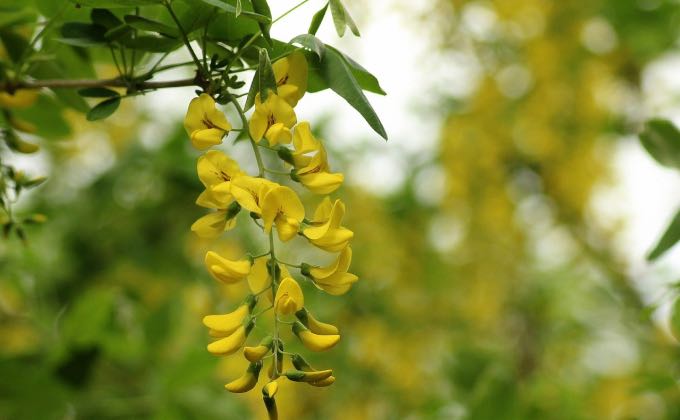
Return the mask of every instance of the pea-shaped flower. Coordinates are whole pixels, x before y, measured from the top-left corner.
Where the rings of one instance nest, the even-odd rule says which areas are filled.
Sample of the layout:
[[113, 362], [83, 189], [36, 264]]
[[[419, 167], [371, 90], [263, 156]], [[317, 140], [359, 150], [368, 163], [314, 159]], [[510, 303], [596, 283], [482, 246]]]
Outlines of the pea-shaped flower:
[[305, 215], [304, 207], [296, 193], [288, 187], [282, 186], [277, 186], [268, 191], [263, 199], [262, 206], [262, 217], [265, 233], [269, 233], [275, 223], [280, 241], [284, 242], [294, 238]]
[[223, 138], [232, 128], [225, 115], [216, 108], [215, 101], [210, 95], [203, 93], [199, 97], [195, 98], [190, 102], [184, 122], [184, 126], [190, 137], [192, 143], [195, 148], [202, 150], [221, 143]]
[[276, 312], [281, 315], [291, 315], [304, 307], [304, 295], [298, 283], [292, 277], [286, 277], [280, 282], [276, 295], [274, 305]]
[[277, 94], [286, 101], [294, 108], [297, 103], [304, 95], [307, 88], [308, 68], [305, 56], [300, 52], [296, 51], [287, 56], [272, 63], [272, 67], [277, 85]]
[[351, 247], [347, 246], [340, 253], [335, 261], [328, 266], [324, 267], [303, 268], [303, 272], [310, 277], [318, 288], [323, 290], [332, 295], [341, 295], [347, 292], [358, 279], [356, 275], [347, 272], [351, 263], [352, 253]]
[[[294, 163], [296, 168], [295, 174], [295, 178], [312, 192], [319, 194], [328, 194], [334, 191], [341, 185], [344, 180], [344, 175], [340, 173], [330, 173], [330, 169], [327, 158], [327, 153], [321, 142], [315, 138], [311, 132], [310, 126], [308, 122], [302, 122], [295, 127], [293, 142], [296, 151], [292, 153]], [[316, 154], [309, 155], [312, 151]]]
[[271, 146], [281, 143], [290, 143], [292, 136], [290, 129], [296, 124], [296, 116], [294, 111], [290, 104], [276, 94], [270, 92], [265, 101], [261, 102], [259, 94], [255, 97], [255, 109], [249, 122], [249, 129], [251, 137], [257, 142], [263, 138], [266, 138]]
[[353, 236], [353, 231], [341, 226], [342, 219], [345, 213], [345, 205], [339, 199], [331, 204], [330, 200], [327, 196], [316, 209], [312, 223], [312, 227], [304, 229], [303, 234], [311, 243], [320, 248], [330, 252], [336, 252], [340, 251], [346, 247]]
[[239, 205], [251, 212], [258, 214], [262, 213], [261, 205], [264, 197], [269, 190], [279, 185], [264, 178], [245, 176], [235, 177], [229, 184], [222, 184], [214, 188], [215, 194], [220, 194], [224, 191], [230, 193]]
[[205, 263], [211, 275], [217, 280], [226, 284], [232, 284], [242, 280], [249, 274], [251, 266], [250, 261], [246, 260], [233, 261], [222, 257], [213, 251], [208, 251], [205, 257]]

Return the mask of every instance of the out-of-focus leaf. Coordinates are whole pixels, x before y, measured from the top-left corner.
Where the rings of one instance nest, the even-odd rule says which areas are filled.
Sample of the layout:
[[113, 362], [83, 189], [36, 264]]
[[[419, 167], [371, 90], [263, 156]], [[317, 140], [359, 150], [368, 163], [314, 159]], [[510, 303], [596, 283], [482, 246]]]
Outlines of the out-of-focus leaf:
[[29, 42], [22, 36], [8, 29], [2, 29], [0, 32], [0, 41], [1, 39], [5, 50], [12, 61], [16, 62], [21, 59], [24, 53], [29, 46]]
[[147, 35], [144, 35], [133, 38], [123, 38], [120, 42], [128, 48], [149, 52], [170, 52], [176, 50], [182, 45], [182, 41], [175, 39], [155, 36]]
[[107, 8], [125, 8], [132, 7], [153, 5], [162, 3], [162, 0], [68, 0], [77, 5], [82, 6], [88, 7]]
[[61, 37], [59, 41], [66, 44], [81, 47], [88, 47], [100, 45], [105, 45], [107, 40], [104, 35], [106, 32], [106, 28], [100, 25], [78, 22], [66, 22], [61, 29]]
[[93, 9], [91, 12], [90, 17], [93, 23], [104, 27], [109, 30], [118, 26], [123, 23], [118, 17], [109, 10], [105, 9]]
[[88, 345], [97, 344], [101, 339], [109, 333], [109, 324], [111, 321], [115, 296], [114, 290], [106, 288], [95, 288], [89, 290], [76, 301], [74, 306], [67, 311], [64, 317], [62, 331], [65, 338], [70, 342], [80, 345]]
[[352, 32], [355, 36], [360, 36], [359, 30], [343, 4], [340, 0], [329, 0], [330, 8], [337, 34], [341, 37], [344, 36], [346, 26], [349, 27]]
[[680, 341], [680, 298], [675, 300], [672, 309], [670, 323], [672, 334]]
[[91, 88], [86, 88], [78, 90], [78, 94], [84, 97], [101, 98], [107, 98], [112, 97], [119, 96], [118, 92], [107, 88], [99, 87], [95, 87]]
[[678, 211], [653, 250], [648, 254], [647, 259], [651, 261], [655, 260], [676, 244], [680, 239], [680, 211]]
[[35, 134], [48, 139], [58, 139], [68, 137], [71, 133], [71, 127], [64, 117], [62, 110], [62, 105], [57, 102], [51, 97], [47, 95], [40, 95], [33, 106], [23, 109], [18, 109], [14, 111], [17, 117], [27, 121], [36, 127], [37, 130]]
[[156, 32], [163, 35], [174, 38], [178, 38], [180, 34], [177, 28], [172, 27], [156, 21], [139, 16], [133, 15], [127, 15], [123, 18], [127, 24], [136, 29], [147, 31]]
[[[198, 0], [205, 3], [218, 8], [228, 13], [236, 15], [236, 8], [230, 4], [224, 2], [220, 0]], [[258, 22], [267, 23], [271, 23], [271, 18], [267, 16], [254, 12], [246, 11], [244, 10], [239, 14], [250, 19], [254, 20]]]
[[308, 33], [314, 35], [316, 34], [324, 18], [329, 5], [327, 2], [324, 7], [315, 13], [311, 21], [309, 26]]
[[111, 115], [116, 111], [120, 104], [121, 98], [119, 97], [113, 97], [103, 101], [98, 104], [90, 110], [87, 114], [87, 120], [94, 121], [106, 118]]
[[15, 12], [6, 12], [4, 13], [0, 12], [0, 29], [8, 28], [12, 26], [18, 25], [22, 25], [28, 23], [34, 22], [37, 18], [37, 14], [33, 10], [27, 9], [22, 9]]
[[644, 130], [639, 135], [641, 143], [650, 155], [662, 165], [675, 168], [680, 170], [680, 132], [672, 122], [664, 119], [653, 119], [646, 122]]

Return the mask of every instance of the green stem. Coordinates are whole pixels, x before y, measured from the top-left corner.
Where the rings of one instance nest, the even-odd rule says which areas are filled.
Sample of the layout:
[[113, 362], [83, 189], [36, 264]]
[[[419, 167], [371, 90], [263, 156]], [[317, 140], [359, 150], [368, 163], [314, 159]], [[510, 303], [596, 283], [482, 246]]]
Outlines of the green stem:
[[233, 95], [230, 94], [229, 97], [230, 100], [235, 107], [237, 111], [242, 122], [243, 127], [242, 128], [248, 132], [249, 139], [254, 152], [258, 167], [259, 172], [258, 176], [263, 178], [265, 174], [265, 170], [261, 155], [259, 150], [257, 144], [252, 137], [248, 129], [248, 123], [244, 112], [241, 106]]
[[180, 32], [183, 41], [199, 71], [204, 74], [207, 74], [207, 69], [204, 68], [201, 62], [191, 47], [189, 39], [173, 9], [172, 8], [168, 0], [164, 0], [163, 3], [177, 27]]

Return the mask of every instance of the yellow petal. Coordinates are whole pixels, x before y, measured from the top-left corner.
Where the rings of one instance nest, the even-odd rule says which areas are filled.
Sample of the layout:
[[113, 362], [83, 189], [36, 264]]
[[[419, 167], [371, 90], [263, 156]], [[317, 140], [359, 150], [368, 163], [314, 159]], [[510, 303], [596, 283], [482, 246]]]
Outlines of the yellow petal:
[[295, 149], [295, 155], [302, 155], [318, 151], [321, 143], [313, 136], [309, 122], [303, 121], [296, 126], [293, 135], [293, 145]]
[[262, 391], [265, 396], [269, 398], [273, 398], [277, 392], [278, 390], [278, 382], [276, 381], [271, 381], [264, 386]]
[[325, 267], [315, 267], [310, 269], [310, 273], [312, 277], [316, 280], [322, 280], [327, 278], [337, 273], [338, 271], [343, 272], [347, 271], [351, 263], [352, 256], [352, 252], [351, 247], [348, 246], [342, 250], [338, 257], [334, 262], [329, 265]]
[[231, 313], [219, 315], [208, 315], [203, 318], [203, 324], [210, 329], [223, 334], [230, 335], [242, 325], [243, 321], [249, 312], [248, 305], [245, 304], [240, 306]]
[[323, 380], [314, 382], [309, 382], [309, 384], [318, 387], [326, 387], [331, 385], [335, 382], [336, 378], [333, 376], [329, 376], [329, 377]]
[[289, 277], [283, 279], [279, 285], [276, 295], [274, 305], [277, 313], [281, 315], [287, 315], [295, 313], [304, 306], [304, 295], [298, 283], [293, 279]]
[[251, 390], [255, 387], [259, 379], [259, 375], [262, 365], [262, 362], [251, 363], [246, 371], [242, 376], [224, 386], [229, 391], [235, 393], [241, 393], [246, 392]]
[[208, 129], [199, 129], [191, 132], [190, 138], [193, 146], [199, 150], [204, 150], [213, 146], [220, 144], [225, 133], [223, 130], [212, 128]]
[[229, 355], [234, 353], [240, 349], [246, 339], [246, 331], [244, 326], [240, 326], [234, 333], [224, 338], [214, 341], [207, 346], [207, 350], [214, 355]]
[[260, 345], [253, 347], [244, 347], [243, 352], [246, 359], [251, 362], [256, 362], [260, 360], [269, 353], [271, 347], [264, 345]]
[[236, 177], [244, 174], [240, 168], [238, 163], [221, 151], [214, 150], [210, 150], [199, 158], [197, 164], [197, 172], [200, 180], [207, 189], [231, 180]]
[[[304, 218], [304, 207], [296, 193], [288, 187], [282, 186], [277, 186], [267, 191], [264, 196], [262, 204], [262, 216], [265, 232], [269, 232], [275, 220], [280, 221], [283, 223], [288, 223], [288, 218], [293, 219], [291, 223], [297, 222], [299, 224]], [[276, 217], [283, 214], [284, 218]]]
[[205, 259], [205, 263], [211, 275], [217, 280], [229, 284], [235, 283], [243, 279], [249, 274], [251, 265], [249, 260], [232, 261], [222, 257], [210, 250], [206, 255]]
[[353, 237], [354, 233], [348, 229], [342, 227], [330, 230], [322, 237], [316, 240], [309, 240], [312, 244], [320, 248], [329, 252], [338, 252], [348, 246], [349, 242]]
[[265, 137], [268, 141], [270, 146], [274, 146], [280, 144], [287, 144], [291, 142], [292, 136], [290, 129], [282, 123], [275, 123], [265, 132]]
[[344, 182], [344, 174], [338, 173], [318, 172], [320, 173], [314, 173], [298, 176], [299, 181], [312, 192], [316, 194], [329, 194], [336, 190]]
[[191, 226], [191, 230], [200, 237], [209, 239], [217, 237], [223, 233], [235, 227], [236, 219], [234, 218], [227, 220], [226, 211], [216, 211], [200, 218]]
[[319, 352], [328, 350], [337, 344], [340, 339], [340, 335], [335, 334], [333, 335], [322, 335], [314, 334], [299, 323], [293, 325], [293, 331], [298, 337], [305, 347], [313, 351]]

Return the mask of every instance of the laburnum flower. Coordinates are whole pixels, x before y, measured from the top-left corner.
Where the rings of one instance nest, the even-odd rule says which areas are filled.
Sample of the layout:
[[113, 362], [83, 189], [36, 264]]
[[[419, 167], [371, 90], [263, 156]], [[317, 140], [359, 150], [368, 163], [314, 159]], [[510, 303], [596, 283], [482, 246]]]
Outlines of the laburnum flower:
[[273, 339], [271, 335], [268, 335], [260, 341], [260, 343], [256, 346], [248, 347], [244, 347], [243, 352], [246, 359], [251, 362], [256, 362], [260, 360], [270, 352], [273, 344]]
[[[341, 185], [344, 180], [344, 175], [340, 173], [330, 173], [330, 168], [327, 159], [327, 153], [321, 142], [314, 137], [312, 133], [308, 122], [302, 122], [295, 127], [293, 141], [295, 152], [292, 154], [296, 169], [295, 174], [295, 178], [312, 192], [319, 194], [328, 194], [334, 191]], [[312, 152], [316, 152], [311, 156], [307, 155]]]
[[225, 258], [210, 250], [205, 257], [205, 263], [211, 275], [217, 280], [226, 284], [232, 284], [240, 281], [246, 277], [249, 273], [251, 268], [251, 262], [248, 260], [233, 261]]
[[293, 324], [292, 331], [300, 340], [305, 347], [313, 351], [319, 352], [328, 350], [337, 344], [340, 339], [340, 335], [336, 334], [315, 334], [308, 329], [301, 323], [298, 321]]
[[318, 320], [304, 307], [295, 313], [296, 317], [312, 332], [316, 334], [327, 335], [339, 334], [339, 331], [337, 327], [331, 324], [325, 323]]
[[274, 308], [279, 315], [288, 315], [293, 314], [304, 307], [304, 295], [298, 283], [292, 277], [285, 277], [280, 283], [277, 291], [274, 303]]
[[311, 227], [304, 229], [303, 234], [311, 243], [320, 248], [330, 252], [338, 252], [345, 248], [353, 236], [353, 231], [341, 226], [342, 219], [345, 213], [345, 205], [338, 199], [333, 204], [327, 196], [321, 203], [317, 208], [314, 214], [314, 218], [311, 222]]
[[[233, 199], [229, 189], [230, 182], [235, 178], [246, 174], [240, 168], [237, 162], [232, 159], [223, 152], [215, 150], [210, 150], [199, 158], [197, 164], [197, 172], [200, 179], [206, 189], [198, 198], [197, 203], [203, 207], [214, 208], [225, 208]], [[220, 185], [224, 187], [217, 192], [214, 188]]]
[[234, 228], [236, 224], [236, 220], [235, 217], [231, 216], [229, 210], [218, 210], [202, 217], [192, 224], [191, 229], [198, 236], [202, 238], [212, 239], [216, 238], [223, 233]]
[[230, 335], [243, 325], [243, 322], [250, 312], [250, 305], [248, 303], [244, 303], [235, 310], [227, 314], [213, 315], [208, 315], [203, 318], [203, 324], [209, 328], [210, 335], [214, 337], [225, 337]]
[[266, 100], [262, 102], [258, 93], [255, 98], [255, 109], [249, 122], [249, 129], [251, 137], [256, 142], [266, 137], [271, 147], [281, 143], [290, 143], [292, 136], [290, 129], [294, 126], [297, 120], [294, 110], [288, 102], [271, 91], [267, 96]]
[[38, 92], [33, 90], [19, 90], [11, 94], [7, 92], [0, 92], [0, 108], [25, 108], [31, 106], [36, 100], [38, 96]]
[[289, 55], [274, 62], [272, 67], [277, 85], [277, 94], [286, 101], [294, 108], [297, 103], [304, 95], [307, 88], [308, 70], [307, 62], [304, 55], [300, 51], [295, 51]]
[[282, 186], [276, 186], [268, 191], [264, 196], [261, 206], [265, 233], [269, 233], [274, 223], [280, 240], [284, 242], [294, 238], [305, 215], [304, 207], [296, 193], [288, 187]]
[[202, 150], [221, 143], [223, 138], [232, 128], [225, 115], [216, 108], [215, 100], [209, 95], [204, 93], [198, 97], [191, 100], [184, 121], [184, 126], [190, 137], [192, 143], [195, 148]]
[[356, 275], [347, 272], [351, 263], [352, 253], [351, 249], [348, 245], [340, 253], [335, 261], [331, 264], [325, 267], [303, 268], [303, 273], [305, 270], [318, 288], [323, 290], [332, 295], [341, 295], [347, 292], [358, 279]]
[[258, 362], [251, 363], [244, 374], [240, 377], [233, 381], [225, 385], [225, 389], [231, 392], [236, 393], [240, 393], [247, 392], [251, 390], [255, 387], [257, 383], [259, 378], [259, 374], [262, 367], [262, 361], [256, 361]]
[[264, 178], [245, 176], [235, 177], [229, 184], [222, 184], [217, 186], [212, 190], [218, 195], [224, 192], [228, 192], [239, 205], [251, 212], [258, 214], [262, 213], [261, 207], [264, 197], [269, 190], [279, 185]]
[[214, 341], [207, 346], [207, 350], [214, 355], [220, 355], [224, 356], [232, 354], [239, 350], [245, 342], [248, 335], [253, 328], [254, 324], [251, 322], [246, 326], [240, 325], [234, 332], [227, 336]]

